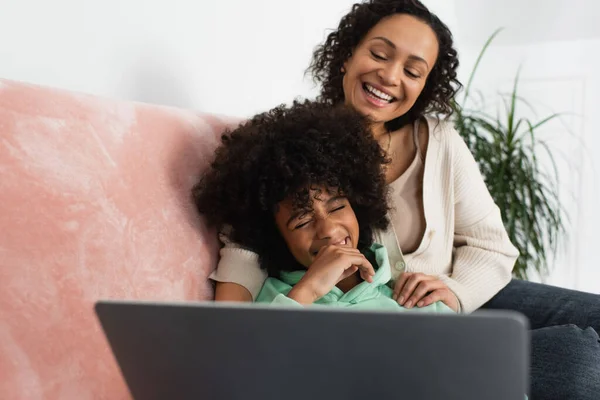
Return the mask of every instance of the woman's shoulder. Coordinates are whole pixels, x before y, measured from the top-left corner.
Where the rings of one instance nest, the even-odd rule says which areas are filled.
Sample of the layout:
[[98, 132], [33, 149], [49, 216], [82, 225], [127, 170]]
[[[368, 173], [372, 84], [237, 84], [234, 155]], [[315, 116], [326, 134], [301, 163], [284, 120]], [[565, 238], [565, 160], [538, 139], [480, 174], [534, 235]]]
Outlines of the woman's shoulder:
[[449, 155], [466, 146], [464, 141], [456, 129], [453, 121], [447, 118], [441, 118], [434, 116], [428, 115], [423, 117], [427, 131], [428, 145], [431, 146], [434, 153], [441, 152]]
[[442, 118], [431, 115], [426, 115], [422, 117], [422, 121], [426, 121], [426, 125], [428, 133], [431, 138], [435, 138], [439, 140], [448, 139], [449, 136], [458, 135], [454, 125], [454, 121], [447, 118]]

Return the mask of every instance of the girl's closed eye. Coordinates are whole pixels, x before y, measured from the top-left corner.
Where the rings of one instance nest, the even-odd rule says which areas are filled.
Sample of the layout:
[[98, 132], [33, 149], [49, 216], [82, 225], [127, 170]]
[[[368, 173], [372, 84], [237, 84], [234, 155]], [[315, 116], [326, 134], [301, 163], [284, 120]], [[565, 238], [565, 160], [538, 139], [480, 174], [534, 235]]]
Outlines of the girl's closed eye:
[[[293, 229], [295, 230], [300, 229], [306, 226], [312, 222], [314, 220], [311, 218], [309, 218], [299, 217], [303, 219], [301, 222], [296, 225], [295, 225]], [[345, 205], [341, 205], [336, 207], [329, 211], [330, 214], [341, 210], [345, 208], [347, 206]]]
[[293, 228], [295, 229], [293, 230], [300, 229], [306, 226], [311, 222], [312, 222], [312, 219], [308, 219], [310, 220], [305, 220], [301, 222]]

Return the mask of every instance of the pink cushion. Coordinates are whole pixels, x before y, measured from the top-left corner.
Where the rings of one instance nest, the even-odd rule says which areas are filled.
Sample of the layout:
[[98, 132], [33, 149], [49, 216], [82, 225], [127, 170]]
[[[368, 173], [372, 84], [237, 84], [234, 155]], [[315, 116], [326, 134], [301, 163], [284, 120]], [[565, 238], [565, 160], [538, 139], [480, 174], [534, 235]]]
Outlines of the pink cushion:
[[0, 391], [2, 399], [118, 399], [130, 397], [93, 310], [93, 303], [99, 299], [194, 300], [210, 299], [213, 293], [206, 277], [215, 266], [218, 246], [214, 232], [207, 229], [192, 207], [189, 190], [210, 159], [222, 130], [237, 120], [163, 107], [109, 100], [13, 82], [0, 80]]

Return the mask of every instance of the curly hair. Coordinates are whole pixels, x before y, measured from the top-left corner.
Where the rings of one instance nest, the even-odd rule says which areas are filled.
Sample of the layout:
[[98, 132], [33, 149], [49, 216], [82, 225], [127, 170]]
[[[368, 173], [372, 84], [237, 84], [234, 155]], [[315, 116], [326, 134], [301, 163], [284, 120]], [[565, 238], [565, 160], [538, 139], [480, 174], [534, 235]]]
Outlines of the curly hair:
[[354, 210], [359, 226], [359, 250], [366, 250], [372, 243], [374, 229], [385, 229], [388, 225], [387, 187], [382, 166], [389, 162], [379, 145], [370, 133], [366, 119], [345, 106], [330, 106], [308, 101], [294, 103], [291, 107], [281, 106], [256, 116], [232, 131], [226, 131], [221, 138], [222, 142], [209, 169], [193, 189], [193, 197], [198, 210], [212, 226], [231, 228], [230, 239], [258, 254], [260, 265], [272, 276], [278, 277], [280, 270], [295, 270], [303, 268], [292, 256], [275, 223], [274, 215], [280, 202], [289, 198], [295, 208], [310, 209], [316, 194], [309, 192], [311, 188], [322, 187], [345, 196]]
[[311, 63], [307, 70], [321, 90], [318, 100], [330, 104], [344, 103], [342, 67], [369, 31], [383, 19], [396, 14], [407, 14], [419, 19], [428, 25], [434, 32], [438, 40], [439, 48], [437, 60], [428, 77], [422, 92], [411, 109], [404, 115], [386, 123], [386, 128], [391, 131], [413, 122], [423, 114], [430, 113], [450, 116], [453, 112], [453, 99], [463, 85], [457, 80], [458, 56], [453, 44], [453, 36], [449, 29], [437, 16], [432, 13], [418, 0], [370, 0], [365, 2], [354, 4], [349, 13], [342, 18], [337, 29], [330, 33], [323, 44], [316, 47]]

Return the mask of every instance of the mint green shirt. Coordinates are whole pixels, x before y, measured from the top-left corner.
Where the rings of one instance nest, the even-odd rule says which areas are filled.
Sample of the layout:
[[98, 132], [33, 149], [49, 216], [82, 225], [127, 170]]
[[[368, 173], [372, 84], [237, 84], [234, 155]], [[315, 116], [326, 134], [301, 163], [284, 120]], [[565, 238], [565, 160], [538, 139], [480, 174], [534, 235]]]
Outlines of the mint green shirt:
[[[396, 310], [400, 312], [426, 312], [433, 313], [450, 312], [454, 311], [440, 301], [425, 307], [408, 309], [401, 306], [392, 298], [393, 290], [387, 285], [391, 278], [391, 271], [387, 251], [384, 246], [377, 244], [372, 244], [371, 249], [374, 255], [376, 272], [371, 283], [364, 281], [345, 293], [336, 287], [313, 304], [330, 307], [347, 308], [366, 310]], [[300, 281], [304, 275], [305, 271], [281, 272], [281, 279], [269, 278], [265, 282], [255, 302], [287, 306], [302, 306], [287, 296], [292, 287]]]

